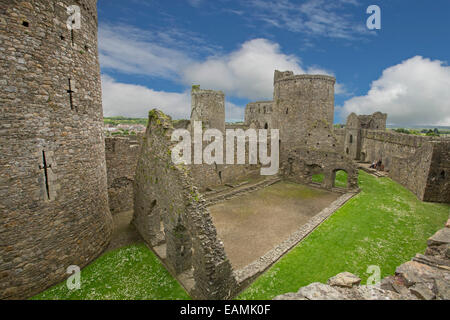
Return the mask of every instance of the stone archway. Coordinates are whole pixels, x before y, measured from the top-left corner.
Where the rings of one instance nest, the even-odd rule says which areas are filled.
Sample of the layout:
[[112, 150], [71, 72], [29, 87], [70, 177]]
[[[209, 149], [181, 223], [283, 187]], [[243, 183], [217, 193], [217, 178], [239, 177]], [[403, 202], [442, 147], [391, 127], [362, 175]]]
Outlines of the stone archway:
[[339, 168], [332, 171], [331, 179], [332, 181], [332, 187], [348, 188], [349, 186], [348, 174], [347, 170]]

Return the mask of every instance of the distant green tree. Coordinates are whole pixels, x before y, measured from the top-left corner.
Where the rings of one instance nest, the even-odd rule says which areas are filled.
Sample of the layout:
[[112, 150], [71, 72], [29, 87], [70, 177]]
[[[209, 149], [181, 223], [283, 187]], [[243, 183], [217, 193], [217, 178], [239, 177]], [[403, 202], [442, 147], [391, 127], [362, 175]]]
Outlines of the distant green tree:
[[398, 133], [411, 134], [411, 133], [408, 129], [402, 128], [398, 128], [394, 130], [394, 131]]

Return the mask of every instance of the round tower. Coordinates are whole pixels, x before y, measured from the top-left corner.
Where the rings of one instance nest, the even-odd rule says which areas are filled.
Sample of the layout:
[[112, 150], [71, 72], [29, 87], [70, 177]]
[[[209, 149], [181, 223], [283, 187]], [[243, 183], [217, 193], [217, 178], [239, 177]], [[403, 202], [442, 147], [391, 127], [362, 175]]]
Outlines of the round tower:
[[99, 255], [109, 243], [112, 226], [112, 220], [108, 206], [101, 92], [101, 84], [97, 42], [97, 17], [96, 0], [61, 0], [57, 1], [39, 0], [24, 1], [18, 0], [0, 0], [0, 45], [3, 49], [0, 53], [0, 100], [2, 105], [0, 123], [0, 234], [0, 299], [22, 298], [31, 296], [68, 277], [67, 268], [72, 265], [83, 267]]
[[309, 139], [312, 142], [318, 139], [329, 138], [328, 131], [332, 130], [334, 118], [334, 92], [335, 78], [324, 75], [295, 75], [291, 72], [283, 72], [275, 71], [274, 92], [274, 99], [272, 119], [272, 127], [280, 129], [280, 139], [285, 148], [291, 146], [299, 147], [299, 139], [306, 145]]

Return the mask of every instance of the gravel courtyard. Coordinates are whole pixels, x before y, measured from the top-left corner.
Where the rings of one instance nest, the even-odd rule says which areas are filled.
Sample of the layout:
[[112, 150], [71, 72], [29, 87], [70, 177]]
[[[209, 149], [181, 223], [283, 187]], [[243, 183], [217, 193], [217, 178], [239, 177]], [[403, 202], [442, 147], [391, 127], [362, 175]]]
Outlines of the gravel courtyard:
[[220, 239], [224, 242], [225, 250], [234, 268], [239, 269], [254, 261], [277, 245], [285, 240], [312, 217], [328, 206], [340, 196], [339, 194], [294, 183], [283, 181], [260, 190], [231, 199], [214, 205], [209, 208]]

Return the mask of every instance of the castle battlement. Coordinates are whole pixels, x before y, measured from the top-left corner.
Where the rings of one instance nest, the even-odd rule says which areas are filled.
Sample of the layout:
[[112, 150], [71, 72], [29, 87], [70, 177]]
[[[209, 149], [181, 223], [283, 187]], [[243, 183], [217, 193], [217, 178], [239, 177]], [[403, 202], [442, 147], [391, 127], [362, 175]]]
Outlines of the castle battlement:
[[336, 79], [335, 78], [331, 76], [318, 74], [314, 75], [310, 74], [305, 74], [295, 75], [291, 72], [286, 72], [288, 73], [281, 73], [282, 75], [275, 76], [274, 83], [285, 81], [306, 80], [320, 80], [329, 81], [335, 83]]

